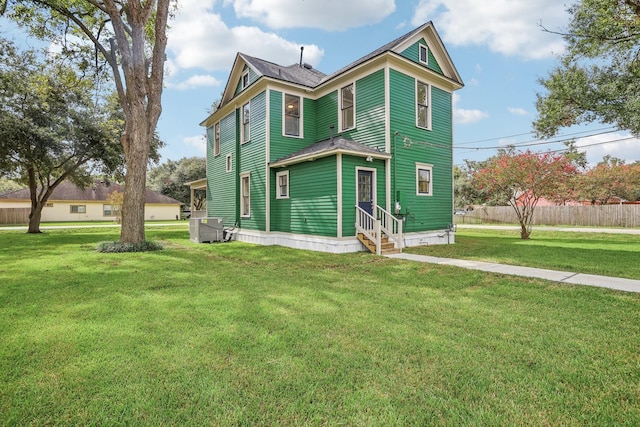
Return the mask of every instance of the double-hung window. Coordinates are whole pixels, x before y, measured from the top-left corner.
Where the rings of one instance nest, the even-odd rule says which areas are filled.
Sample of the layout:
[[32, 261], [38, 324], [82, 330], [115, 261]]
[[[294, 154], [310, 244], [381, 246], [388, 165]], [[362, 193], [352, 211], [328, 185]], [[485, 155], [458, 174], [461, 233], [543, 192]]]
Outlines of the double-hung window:
[[300, 136], [301, 100], [299, 96], [285, 94], [284, 101], [284, 134], [288, 136]]
[[241, 205], [241, 217], [250, 217], [250, 174], [247, 173], [240, 176], [241, 183], [240, 187]]
[[242, 143], [247, 143], [250, 139], [250, 103], [245, 103], [242, 108]]
[[416, 126], [421, 128], [430, 129], [431, 125], [430, 114], [429, 102], [430, 94], [430, 86], [417, 80], [416, 87]]
[[214, 156], [216, 156], [220, 155], [220, 122], [219, 122], [214, 125], [214, 133], [213, 140], [214, 138], [213, 145], [213, 152]]
[[346, 130], [351, 129], [355, 127], [355, 103], [354, 84], [352, 83], [340, 89], [340, 97], [341, 119], [341, 130]]
[[420, 196], [432, 196], [432, 178], [433, 166], [426, 164], [416, 164], [416, 194]]
[[282, 172], [278, 172], [276, 175], [277, 188], [276, 199], [289, 199], [289, 171], [284, 171]]

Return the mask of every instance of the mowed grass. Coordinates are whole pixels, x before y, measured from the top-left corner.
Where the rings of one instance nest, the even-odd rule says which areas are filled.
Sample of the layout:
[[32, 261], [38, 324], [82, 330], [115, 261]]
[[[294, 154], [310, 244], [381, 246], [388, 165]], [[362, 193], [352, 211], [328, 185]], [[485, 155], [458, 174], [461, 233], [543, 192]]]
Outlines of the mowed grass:
[[437, 245], [408, 248], [406, 252], [426, 255], [483, 261], [599, 275], [640, 279], [640, 235], [615, 234], [592, 232], [571, 232], [546, 230], [542, 227], [534, 228], [530, 239], [522, 241], [517, 230], [469, 229], [460, 227], [456, 233], [455, 245]]
[[149, 228], [148, 237], [165, 243], [164, 251], [132, 254], [100, 254], [94, 251], [97, 242], [117, 239], [117, 229], [56, 230], [33, 236], [14, 231], [0, 233], [0, 425], [420, 425], [640, 425], [640, 297], [636, 294], [496, 275], [442, 266], [387, 259], [365, 253], [336, 255], [236, 243], [192, 245], [184, 227]]

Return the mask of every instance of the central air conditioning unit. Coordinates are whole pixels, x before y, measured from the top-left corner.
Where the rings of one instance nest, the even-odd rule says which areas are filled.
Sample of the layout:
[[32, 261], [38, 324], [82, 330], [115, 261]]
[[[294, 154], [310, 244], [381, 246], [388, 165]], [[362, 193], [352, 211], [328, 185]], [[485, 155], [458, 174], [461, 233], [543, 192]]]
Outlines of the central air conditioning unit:
[[223, 218], [190, 218], [190, 241], [197, 243], [209, 243], [222, 241], [224, 232], [223, 227]]

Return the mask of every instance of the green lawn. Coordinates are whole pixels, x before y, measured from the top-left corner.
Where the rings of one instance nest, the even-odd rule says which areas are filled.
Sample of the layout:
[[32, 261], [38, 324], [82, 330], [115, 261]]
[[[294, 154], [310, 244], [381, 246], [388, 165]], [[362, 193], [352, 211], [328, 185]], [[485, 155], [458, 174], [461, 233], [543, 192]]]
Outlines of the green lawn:
[[116, 228], [54, 230], [37, 236], [15, 231], [0, 232], [0, 425], [346, 425], [350, 426], [437, 425], [640, 425], [640, 295], [490, 274], [449, 267], [382, 258], [366, 253], [336, 255], [236, 243], [192, 245], [184, 226], [149, 228], [148, 237], [165, 243], [164, 251], [132, 254], [101, 254], [94, 251], [97, 242], [117, 239]]
[[556, 231], [551, 231], [535, 227], [530, 239], [522, 241], [517, 230], [469, 229], [459, 228], [456, 234], [456, 245], [438, 245], [409, 248], [404, 252], [435, 256], [475, 260], [592, 274], [640, 279], [640, 235], [612, 234], [591, 232], [587, 233]]

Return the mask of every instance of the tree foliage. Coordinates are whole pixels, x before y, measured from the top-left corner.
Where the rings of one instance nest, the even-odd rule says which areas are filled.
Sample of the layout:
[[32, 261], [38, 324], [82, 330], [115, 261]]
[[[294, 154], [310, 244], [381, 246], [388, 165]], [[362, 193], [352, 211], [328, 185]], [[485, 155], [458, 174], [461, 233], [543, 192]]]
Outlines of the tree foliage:
[[[184, 184], [199, 179], [206, 178], [206, 159], [199, 157], [193, 157], [189, 158], [183, 158], [177, 161], [170, 160], [150, 170], [148, 176], [148, 186], [155, 191], [156, 191], [180, 201], [186, 206], [190, 206], [191, 200], [191, 195], [190, 188]], [[206, 201], [206, 193], [201, 190], [196, 190], [194, 194], [194, 207], [197, 211], [204, 208]]]
[[593, 204], [606, 204], [615, 198], [626, 200], [635, 200], [638, 195], [638, 190], [640, 186], [640, 165], [636, 164], [631, 165], [625, 164], [624, 160], [618, 159], [606, 155], [601, 162], [580, 177], [580, 184], [578, 193], [580, 198], [588, 200]]
[[498, 194], [506, 198], [515, 211], [521, 227], [521, 239], [528, 239], [531, 233], [531, 223], [536, 205], [541, 197], [546, 197], [556, 195], [562, 182], [576, 175], [576, 169], [571, 160], [562, 154], [506, 151], [502, 151], [498, 156], [489, 159], [485, 167], [474, 173], [473, 178], [474, 186], [489, 195]]
[[18, 0], [0, 0], [0, 10], [20, 25], [28, 29], [31, 34], [42, 39], [59, 43], [64, 53], [75, 58], [78, 67], [87, 67], [94, 62], [99, 65], [105, 65], [114, 84], [125, 119], [125, 129], [120, 138], [126, 162], [125, 194], [122, 212], [121, 242], [139, 243], [144, 241], [144, 195], [147, 165], [157, 123], [161, 113], [161, 102], [166, 46], [167, 42], [166, 31], [170, 13], [170, 5], [176, 0]]
[[19, 52], [11, 42], [0, 39], [0, 174], [20, 184], [28, 186], [31, 200], [28, 232], [39, 233], [41, 211], [54, 189], [66, 179], [83, 188], [90, 183], [92, 172], [110, 175], [123, 166], [124, 160], [121, 147], [116, 142], [122, 132], [122, 124], [108, 103], [101, 104], [94, 101], [94, 81], [78, 74], [75, 69], [60, 62], [53, 56], [42, 57], [32, 50]]
[[553, 137], [560, 128], [582, 123], [597, 121], [614, 125], [621, 129], [627, 129], [637, 136], [640, 132], [640, 0], [582, 0], [568, 8], [571, 18], [567, 31], [562, 34], [567, 43], [566, 52], [561, 56], [559, 65], [551, 71], [548, 77], [540, 81], [546, 92], [537, 96], [537, 108], [539, 115], [533, 126], [540, 137]]

